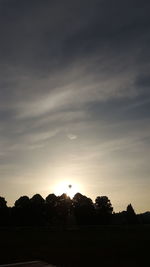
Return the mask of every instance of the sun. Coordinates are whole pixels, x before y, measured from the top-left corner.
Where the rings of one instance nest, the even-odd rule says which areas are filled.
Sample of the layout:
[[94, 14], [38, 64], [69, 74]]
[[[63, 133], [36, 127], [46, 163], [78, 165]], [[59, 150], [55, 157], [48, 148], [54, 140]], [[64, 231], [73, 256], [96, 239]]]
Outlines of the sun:
[[64, 193], [66, 193], [70, 198], [74, 198], [73, 197], [76, 193], [80, 191], [80, 186], [76, 183], [69, 181], [63, 181], [55, 185], [54, 192], [57, 196], [59, 196], [63, 194]]

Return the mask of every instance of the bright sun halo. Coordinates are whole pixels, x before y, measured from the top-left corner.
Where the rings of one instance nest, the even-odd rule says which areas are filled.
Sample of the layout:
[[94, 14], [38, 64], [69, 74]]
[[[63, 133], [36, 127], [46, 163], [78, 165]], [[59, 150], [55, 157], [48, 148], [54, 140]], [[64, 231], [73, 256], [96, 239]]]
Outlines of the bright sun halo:
[[55, 186], [55, 190], [54, 190], [56, 195], [60, 196], [61, 195], [64, 193], [66, 193], [70, 198], [74, 198], [73, 197], [76, 193], [80, 191], [79, 185], [73, 182], [64, 181], [59, 183]]

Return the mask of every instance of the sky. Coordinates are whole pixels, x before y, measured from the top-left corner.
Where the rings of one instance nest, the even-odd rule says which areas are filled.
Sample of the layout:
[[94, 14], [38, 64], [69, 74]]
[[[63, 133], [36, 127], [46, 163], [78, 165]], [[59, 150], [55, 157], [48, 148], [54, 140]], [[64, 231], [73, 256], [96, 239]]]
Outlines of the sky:
[[81, 193], [95, 200], [96, 197], [106, 195], [110, 199], [115, 211], [125, 210], [127, 205], [131, 202], [136, 212], [142, 212], [150, 210], [150, 77], [150, 0], [125, 0], [88, 0], [50, 0], [0, 0], [0, 159], [0, 195], [6, 198], [8, 205], [13, 205], [16, 199], [23, 195], [31, 196], [36, 193], [40, 193], [44, 197], [57, 190], [58, 185], [64, 182], [77, 186]]

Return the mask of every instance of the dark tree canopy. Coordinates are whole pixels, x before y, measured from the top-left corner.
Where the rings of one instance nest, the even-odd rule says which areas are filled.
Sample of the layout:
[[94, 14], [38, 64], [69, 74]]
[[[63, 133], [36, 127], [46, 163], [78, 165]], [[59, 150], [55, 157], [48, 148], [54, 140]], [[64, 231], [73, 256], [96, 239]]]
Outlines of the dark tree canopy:
[[57, 208], [57, 217], [58, 219], [62, 224], [64, 227], [67, 223], [67, 220], [70, 213], [70, 211], [72, 203], [71, 199], [64, 193], [62, 195], [58, 197]]
[[6, 226], [10, 225], [19, 226], [42, 226], [44, 225], [61, 227], [65, 228], [71, 225], [94, 225], [115, 223], [124, 224], [133, 224], [137, 223], [137, 216], [131, 204], [127, 205], [127, 210], [122, 212], [117, 213], [113, 213], [113, 208], [111, 202], [107, 196], [98, 196], [95, 201], [95, 203], [88, 197], [80, 193], [76, 193], [72, 199], [64, 193], [60, 196], [56, 196], [55, 194], [51, 193], [44, 199], [40, 194], [36, 194], [30, 198], [27, 196], [22, 196], [17, 200], [12, 208], [8, 208], [6, 204], [7, 203], [4, 197], [0, 197], [0, 226]]
[[89, 224], [94, 223], [95, 218], [94, 214], [95, 212], [93, 203], [91, 199], [85, 196], [80, 193], [76, 193], [73, 199], [73, 206], [77, 221], [80, 224], [85, 224], [85, 223]]
[[96, 209], [97, 217], [98, 222], [102, 224], [106, 224], [110, 223], [111, 217], [113, 210], [113, 208], [110, 201], [107, 196], [98, 196], [95, 201], [95, 205]]
[[9, 224], [9, 209], [6, 204], [7, 204], [7, 202], [4, 197], [0, 197], [0, 226], [8, 226]]
[[30, 200], [32, 204], [37, 205], [43, 205], [45, 201], [43, 198], [40, 194], [35, 194]]
[[57, 205], [57, 201], [58, 199], [56, 195], [54, 194], [50, 194], [46, 197], [45, 201], [47, 202], [45, 203], [51, 206], [56, 206]]
[[113, 210], [112, 204], [111, 203], [107, 196], [98, 196], [95, 201], [96, 208], [101, 212], [103, 213], [103, 212], [105, 213], [112, 214]]
[[135, 212], [131, 204], [130, 203], [127, 207], [127, 213], [131, 215], [135, 215]]
[[7, 206], [7, 202], [4, 197], [0, 197], [0, 208], [6, 208]]
[[126, 210], [127, 218], [127, 222], [131, 224], [133, 224], [137, 223], [137, 217], [135, 212], [131, 204], [130, 203], [127, 207], [127, 212]]
[[17, 200], [15, 202], [15, 207], [18, 208], [25, 208], [29, 206], [30, 204], [30, 200], [28, 196], [22, 196]]

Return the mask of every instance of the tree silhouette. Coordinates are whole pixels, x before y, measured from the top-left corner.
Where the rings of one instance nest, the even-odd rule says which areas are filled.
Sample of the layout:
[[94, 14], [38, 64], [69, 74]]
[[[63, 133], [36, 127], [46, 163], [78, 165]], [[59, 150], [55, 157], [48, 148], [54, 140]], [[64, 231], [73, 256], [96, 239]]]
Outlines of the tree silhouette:
[[85, 196], [80, 193], [76, 193], [74, 197], [73, 198], [73, 207], [75, 216], [78, 224], [82, 225], [85, 224], [90, 224], [94, 223], [95, 212], [93, 203], [91, 199]]
[[39, 194], [35, 194], [30, 200], [32, 204], [32, 205], [36, 206], [40, 206], [39, 207], [44, 205], [45, 201], [41, 195]]
[[4, 197], [0, 197], [0, 226], [7, 226], [9, 223], [9, 210], [7, 206], [7, 202]]
[[57, 206], [56, 211], [57, 209], [57, 218], [60, 225], [61, 223], [63, 227], [66, 227], [67, 223], [71, 208], [72, 204], [72, 201], [69, 196], [67, 196], [64, 192], [62, 195], [58, 197]]
[[0, 197], [0, 208], [6, 208], [7, 206], [7, 202], [4, 197]]
[[44, 225], [45, 223], [45, 201], [41, 195], [39, 194], [35, 194], [30, 200], [32, 213], [31, 220], [32, 218], [32, 223], [35, 225]]
[[15, 207], [18, 208], [28, 208], [30, 205], [30, 200], [28, 196], [22, 196], [17, 200], [15, 202]]
[[52, 193], [53, 194], [49, 194], [46, 198], [45, 200], [46, 204], [51, 205], [49, 206], [55, 207], [57, 204], [58, 199], [56, 195]]
[[[80, 193], [76, 193], [72, 200], [70, 197], [68, 197], [65, 193], [60, 196], [56, 196], [55, 194], [49, 194], [44, 201], [43, 197], [39, 194], [35, 194], [30, 200], [28, 196], [22, 196], [16, 200], [12, 208], [7, 208], [7, 202], [4, 197], [0, 197], [0, 226], [6, 226], [10, 225], [19, 226], [41, 226], [45, 225], [62, 226], [64, 229], [67, 226], [75, 225], [76, 223], [79, 225], [106, 224], [111, 224], [109, 223], [118, 224], [134, 224], [138, 222], [138, 217], [135, 212], [131, 204], [127, 205], [127, 210], [117, 213], [113, 213], [113, 208], [111, 202], [107, 196], [98, 196], [93, 204], [91, 199], [84, 195]], [[141, 224], [143, 221], [141, 218]]]
[[112, 204], [111, 203], [107, 196], [98, 196], [95, 201], [96, 212], [97, 214], [97, 219], [98, 223], [102, 224], [106, 224], [110, 223], [111, 218], [113, 210]]
[[45, 213], [46, 219], [48, 224], [54, 224], [56, 219], [57, 214], [57, 210], [58, 198], [55, 194], [50, 194], [46, 197], [45, 202]]
[[31, 223], [31, 218], [32, 214], [31, 209], [31, 205], [30, 200], [28, 196], [22, 196], [17, 200], [16, 200], [13, 208], [12, 209], [12, 223], [16, 225], [23, 226], [32, 224]]
[[133, 224], [137, 223], [137, 217], [135, 212], [131, 204], [130, 203], [127, 207], [126, 216], [127, 214], [127, 221], [129, 224]]

